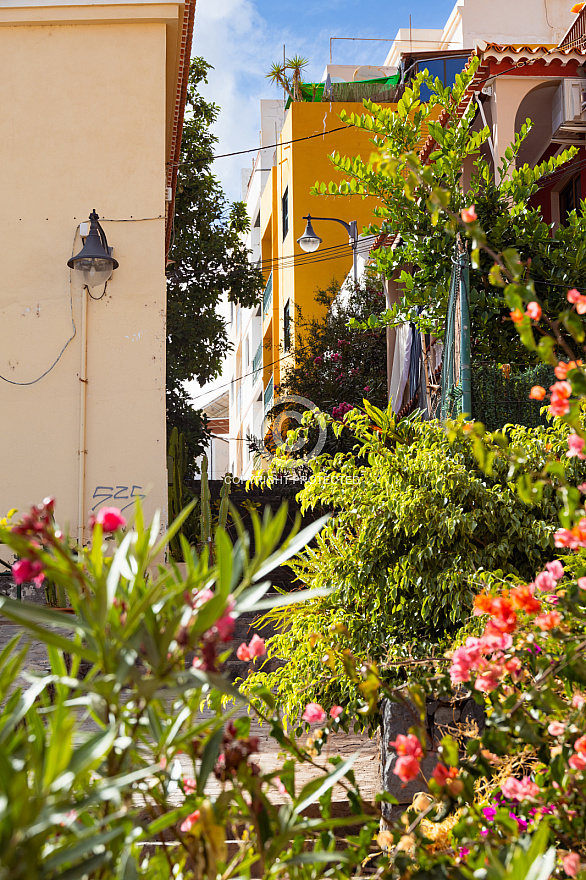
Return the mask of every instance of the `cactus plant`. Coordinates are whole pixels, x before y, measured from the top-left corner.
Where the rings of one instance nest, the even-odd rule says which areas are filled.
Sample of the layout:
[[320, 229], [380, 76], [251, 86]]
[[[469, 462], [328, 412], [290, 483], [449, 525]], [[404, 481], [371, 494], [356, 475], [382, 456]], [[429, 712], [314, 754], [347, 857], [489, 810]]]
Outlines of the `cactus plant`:
[[[169, 475], [168, 498], [169, 520], [173, 521], [194, 497], [185, 487], [185, 477], [187, 470], [187, 457], [185, 439], [175, 426], [170, 435], [168, 451], [168, 469]], [[196, 543], [198, 530], [198, 520], [197, 515], [194, 511], [187, 519], [183, 525], [181, 532], [191, 544]], [[171, 554], [179, 562], [182, 558], [181, 542], [177, 533], [171, 540], [169, 546]]]

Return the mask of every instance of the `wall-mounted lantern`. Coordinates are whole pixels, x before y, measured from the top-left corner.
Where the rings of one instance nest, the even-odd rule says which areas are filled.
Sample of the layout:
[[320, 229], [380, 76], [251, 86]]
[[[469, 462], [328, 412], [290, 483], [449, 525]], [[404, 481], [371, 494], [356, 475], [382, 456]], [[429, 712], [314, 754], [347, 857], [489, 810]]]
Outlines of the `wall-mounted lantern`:
[[113, 257], [107, 242], [106, 236], [99, 222], [99, 217], [94, 208], [90, 216], [90, 230], [80, 252], [69, 260], [67, 265], [75, 271], [82, 285], [90, 288], [106, 284], [111, 277], [113, 271], [120, 265]]

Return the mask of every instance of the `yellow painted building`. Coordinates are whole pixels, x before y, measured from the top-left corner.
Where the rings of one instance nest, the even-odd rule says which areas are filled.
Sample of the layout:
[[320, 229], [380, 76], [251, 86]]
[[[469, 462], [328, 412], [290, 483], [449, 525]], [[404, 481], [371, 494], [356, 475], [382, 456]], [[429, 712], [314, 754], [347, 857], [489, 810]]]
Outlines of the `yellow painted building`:
[[[161, 508], [165, 522], [167, 501], [165, 399], [166, 235], [179, 145], [193, 15], [192, 2], [62, 2], [60, 6], [37, 0], [3, 0], [0, 10], [0, 262], [0, 404], [4, 415], [0, 443], [0, 514], [15, 506], [21, 510], [51, 494], [57, 497], [57, 517], [81, 541], [88, 539], [87, 518], [103, 504], [130, 510], [135, 496], [144, 496], [147, 516]], [[66, 263], [83, 245], [81, 234], [93, 208], [97, 211], [118, 265], [105, 288], [84, 289]]]
[[[316, 290], [327, 288], [334, 279], [340, 286], [353, 267], [353, 254], [347, 231], [338, 223], [315, 220], [315, 233], [324, 241], [315, 253], [305, 253], [296, 242], [306, 228], [305, 216], [338, 218], [348, 223], [356, 220], [359, 234], [374, 221], [375, 198], [351, 196], [312, 195], [310, 191], [316, 182], [341, 181], [342, 177], [333, 166], [329, 157], [334, 152], [349, 156], [360, 156], [367, 162], [374, 148], [367, 132], [352, 127], [344, 128], [339, 116], [341, 109], [358, 114], [365, 112], [362, 103], [300, 103], [292, 103], [286, 114], [276, 153], [276, 162], [262, 194], [261, 211], [261, 257], [272, 293], [266, 297], [263, 309], [263, 375], [265, 388], [279, 384], [287, 351], [286, 336], [290, 335], [292, 353], [299, 338], [294, 323], [298, 306], [306, 319], [324, 312], [315, 301]], [[322, 137], [309, 136], [341, 128]], [[289, 335], [286, 327], [288, 318], [290, 322]]]

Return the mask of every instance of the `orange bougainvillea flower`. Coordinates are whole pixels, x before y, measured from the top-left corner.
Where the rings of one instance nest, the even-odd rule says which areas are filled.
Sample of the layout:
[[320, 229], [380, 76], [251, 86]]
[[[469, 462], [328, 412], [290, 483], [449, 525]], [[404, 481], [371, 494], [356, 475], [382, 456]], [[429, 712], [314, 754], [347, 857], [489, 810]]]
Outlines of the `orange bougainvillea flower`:
[[512, 589], [510, 593], [510, 597], [514, 607], [528, 613], [538, 613], [541, 609], [541, 602], [535, 598], [529, 585], [521, 585]]
[[473, 204], [468, 208], [466, 208], [461, 211], [461, 215], [462, 219], [465, 223], [471, 223], [477, 220], [477, 215], [475, 209], [475, 205]]
[[561, 380], [565, 380], [568, 372], [581, 366], [583, 362], [580, 360], [576, 361], [564, 362], [560, 361], [556, 367], [554, 372], [557, 378]]
[[524, 313], [519, 309], [515, 309], [511, 311], [510, 316], [512, 321], [517, 324], [522, 322], [524, 317]]
[[517, 618], [513, 608], [513, 604], [511, 600], [505, 596], [495, 598], [492, 604], [492, 621], [499, 630], [504, 633], [509, 633], [513, 632], [516, 626]]
[[493, 606], [493, 598], [485, 593], [480, 593], [474, 598], [473, 609], [473, 613], [476, 617], [482, 614], [491, 614]]
[[580, 13], [583, 8], [585, 4], [584, 2], [579, 2], [575, 4], [574, 4], [571, 9], [571, 13], [577, 14]]
[[543, 400], [546, 394], [546, 389], [541, 386], [537, 385], [532, 387], [529, 395], [531, 399], [538, 400]]

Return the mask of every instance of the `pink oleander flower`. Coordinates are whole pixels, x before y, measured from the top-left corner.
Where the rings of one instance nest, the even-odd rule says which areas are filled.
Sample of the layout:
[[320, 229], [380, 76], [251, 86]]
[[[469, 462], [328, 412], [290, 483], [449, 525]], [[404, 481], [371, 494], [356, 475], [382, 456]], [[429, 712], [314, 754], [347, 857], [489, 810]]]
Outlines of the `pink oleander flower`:
[[561, 417], [568, 414], [570, 410], [570, 405], [567, 399], [552, 396], [549, 407], [549, 411], [552, 416]]
[[586, 767], [586, 757], [580, 753], [574, 753], [568, 760], [568, 765], [573, 769], [579, 771], [583, 771]]
[[418, 737], [413, 734], [404, 735], [399, 734], [395, 741], [390, 741], [388, 744], [394, 748], [398, 755], [403, 756], [411, 756], [419, 759], [423, 757], [423, 750]]
[[189, 777], [184, 777], [183, 782], [183, 786], [185, 794], [194, 793], [197, 789], [197, 782], [195, 778]]
[[538, 321], [541, 317], [542, 313], [542, 309], [538, 302], [533, 301], [527, 304], [526, 313], [531, 320]]
[[36, 560], [32, 561], [27, 559], [23, 559], [15, 563], [12, 567], [12, 574], [16, 584], [20, 584], [31, 581], [35, 583], [36, 587], [40, 587], [45, 576], [43, 572], [43, 568], [41, 562]]
[[586, 735], [584, 735], [574, 742], [574, 747], [575, 751], [580, 753], [586, 756]]
[[225, 614], [214, 623], [214, 628], [217, 632], [222, 642], [226, 642], [230, 641], [233, 635], [236, 621], [234, 617], [230, 614]]
[[490, 620], [486, 626], [483, 634], [480, 639], [481, 646], [484, 653], [489, 653], [497, 651], [507, 651], [512, 645], [512, 636], [508, 633], [504, 633]]
[[554, 589], [556, 586], [556, 581], [552, 574], [548, 571], [545, 571], [538, 574], [535, 579], [535, 585], [539, 590], [544, 591], [548, 591]]
[[279, 793], [283, 795], [287, 793], [287, 790], [284, 784], [279, 776], [275, 777], [274, 782]]
[[399, 777], [402, 782], [406, 783], [415, 779], [420, 774], [420, 763], [418, 759], [412, 755], [406, 755], [398, 758], [393, 768], [393, 773]]
[[235, 617], [232, 612], [236, 604], [234, 597], [230, 595], [227, 601], [226, 608], [223, 615], [216, 621], [211, 630], [212, 633], [217, 634], [222, 642], [229, 642], [233, 636], [236, 622]]
[[582, 708], [586, 700], [581, 693], [575, 693], [572, 698], [572, 704], [573, 708]]
[[546, 566], [547, 571], [549, 572], [556, 581], [560, 580], [564, 575], [564, 568], [559, 560], [554, 560], [547, 563]]
[[95, 517], [95, 523], [102, 525], [104, 532], [113, 532], [126, 525], [126, 520], [119, 509], [114, 507], [103, 507], [102, 506]]
[[264, 639], [263, 639], [256, 634], [254, 634], [248, 646], [244, 642], [240, 645], [237, 651], [237, 656], [239, 660], [249, 661], [258, 656], [258, 657], [263, 656], [266, 652]]
[[335, 720], [339, 718], [343, 713], [344, 711], [342, 707], [340, 706], [333, 706], [330, 710], [330, 717]]
[[537, 626], [543, 631], [549, 631], [560, 625], [561, 620], [561, 615], [556, 609], [545, 614], [537, 616], [534, 621]]
[[302, 719], [308, 723], [323, 723], [327, 717], [326, 713], [320, 705], [316, 703], [308, 703], [302, 715]]
[[565, 873], [570, 877], [576, 877], [581, 868], [581, 862], [580, 857], [576, 852], [571, 852], [563, 857], [562, 863]]
[[577, 584], [580, 590], [586, 590], [586, 577], [582, 577], [578, 579]]
[[579, 545], [579, 543], [571, 530], [561, 528], [554, 533], [554, 543], [557, 548], [561, 548], [576, 549]]
[[514, 798], [520, 801], [533, 799], [539, 795], [540, 789], [528, 776], [520, 780], [513, 777], [508, 777], [501, 785], [501, 791], [506, 798], [512, 799]]
[[584, 439], [575, 433], [571, 433], [568, 437], [568, 452], [566, 452], [566, 457], [577, 457], [582, 460], [586, 459], [586, 455], [582, 451], [585, 443]]
[[181, 825], [179, 829], [183, 832], [189, 832], [193, 826], [200, 820], [200, 811], [196, 809], [196, 811], [187, 816]]
[[552, 736], [561, 736], [565, 732], [566, 726], [563, 722], [553, 721], [548, 726], [548, 733]]
[[464, 645], [456, 649], [452, 656], [452, 663], [450, 669], [450, 675], [452, 684], [464, 683], [470, 680], [471, 676], [471, 671], [477, 667], [482, 658], [483, 651], [485, 647], [481, 638], [469, 637]]
[[475, 210], [475, 206], [473, 203], [470, 207], [462, 209], [461, 214], [462, 220], [466, 223], [471, 223], [477, 220], [477, 215]]
[[487, 665], [476, 679], [475, 684], [475, 689], [485, 693], [489, 693], [495, 690], [499, 686], [500, 680], [503, 674], [503, 665], [498, 663], [491, 666]]

